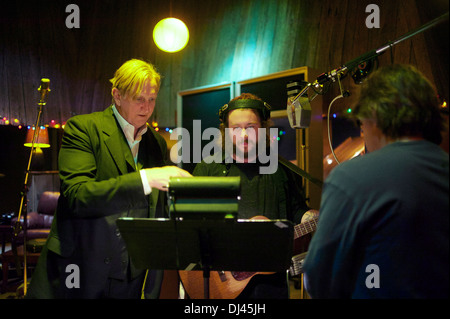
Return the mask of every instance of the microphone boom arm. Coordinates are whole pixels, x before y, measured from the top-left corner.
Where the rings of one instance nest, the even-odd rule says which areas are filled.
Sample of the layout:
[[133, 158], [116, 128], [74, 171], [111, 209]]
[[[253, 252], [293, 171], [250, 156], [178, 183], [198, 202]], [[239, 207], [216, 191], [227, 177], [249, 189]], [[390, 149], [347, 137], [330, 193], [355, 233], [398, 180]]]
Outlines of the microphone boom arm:
[[[306, 93], [310, 87], [319, 87], [325, 83], [330, 81], [335, 82], [337, 77], [338, 81], [346, 76], [349, 70], [352, 70], [362, 63], [372, 60], [384, 53], [386, 51], [399, 43], [427, 30], [442, 22], [449, 19], [449, 12], [446, 13], [416, 29], [409, 32], [403, 35], [394, 41], [390, 41], [378, 48], [365, 53], [362, 55], [342, 65], [342, 66], [327, 73], [323, 73], [312, 83], [308, 83], [305, 87], [292, 101], [295, 101]], [[310, 100], [311, 101], [320, 93], [316, 93]]]
[[393, 41], [391, 41], [376, 49], [366, 53], [346, 63], [340, 68], [341, 72], [344, 72], [348, 70], [352, 70], [362, 63], [369, 61], [377, 57], [382, 54], [387, 50], [391, 48], [399, 43], [416, 35], [423, 32], [428, 29], [448, 19], [449, 17], [449, 12], [448, 12], [420, 27], [405, 34]]

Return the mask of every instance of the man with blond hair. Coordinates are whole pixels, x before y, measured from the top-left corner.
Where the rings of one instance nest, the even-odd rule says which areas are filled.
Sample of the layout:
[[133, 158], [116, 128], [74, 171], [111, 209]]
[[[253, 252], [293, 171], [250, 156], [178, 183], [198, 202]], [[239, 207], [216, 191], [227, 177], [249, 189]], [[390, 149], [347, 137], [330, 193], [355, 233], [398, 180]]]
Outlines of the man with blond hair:
[[59, 155], [59, 170], [61, 182], [61, 192], [52, 228], [30, 284], [28, 298], [118, 298], [125, 299], [140, 298], [145, 286], [145, 297], [155, 298], [159, 296], [163, 275], [163, 271], [144, 271], [135, 267], [130, 259], [124, 242], [116, 225], [116, 220], [121, 217], [140, 217], [147, 218], [164, 217], [165, 211], [164, 195], [171, 176], [191, 176], [188, 172], [173, 166], [165, 166], [167, 150], [166, 141], [147, 124], [154, 109], [160, 85], [160, 76], [152, 64], [133, 58], [122, 65], [111, 80], [113, 104], [104, 111], [75, 116], [67, 121]]

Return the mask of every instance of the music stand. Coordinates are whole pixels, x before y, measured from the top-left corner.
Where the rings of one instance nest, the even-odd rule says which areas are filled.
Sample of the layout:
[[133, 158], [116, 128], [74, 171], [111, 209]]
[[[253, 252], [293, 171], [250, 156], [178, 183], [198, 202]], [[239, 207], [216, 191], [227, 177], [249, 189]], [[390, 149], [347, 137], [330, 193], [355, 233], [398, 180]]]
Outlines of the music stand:
[[124, 217], [117, 220], [117, 224], [125, 242], [131, 259], [135, 266], [142, 269], [193, 270], [203, 270], [205, 299], [209, 299], [209, 274], [210, 270], [217, 271], [277, 272], [284, 271], [290, 268], [293, 245], [293, 224], [286, 220], [247, 220], [225, 219], [221, 220], [195, 219], [160, 219], [128, 218]]
[[170, 218], [209, 219], [237, 218], [238, 206], [240, 198], [240, 176], [235, 176], [220, 177], [212, 176], [196, 176], [194, 177], [174, 177], [170, 178], [168, 191], [169, 197]]

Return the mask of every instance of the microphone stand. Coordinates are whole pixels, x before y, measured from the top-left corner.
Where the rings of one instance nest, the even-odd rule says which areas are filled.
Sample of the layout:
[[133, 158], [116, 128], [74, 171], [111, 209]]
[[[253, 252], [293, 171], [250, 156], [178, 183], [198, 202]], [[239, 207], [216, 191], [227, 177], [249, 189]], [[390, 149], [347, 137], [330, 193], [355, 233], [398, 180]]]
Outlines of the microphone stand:
[[[50, 89], [48, 88], [49, 84], [49, 79], [41, 79], [41, 85], [38, 90], [41, 94], [40, 100], [38, 104], [38, 110], [32, 142], [32, 144], [29, 156], [21, 197], [20, 206], [18, 214], [17, 220], [14, 227], [14, 237], [16, 238], [23, 229], [23, 253], [24, 275], [23, 273], [24, 281], [24, 296], [26, 296], [27, 290], [27, 251], [26, 247], [27, 233], [27, 206], [28, 180], [36, 141], [39, 135], [40, 127], [40, 121], [43, 110], [43, 108], [46, 104], [46, 96]], [[17, 253], [16, 256], [16, 268], [20, 269], [20, 261]], [[23, 227], [20, 220], [23, 215]]]

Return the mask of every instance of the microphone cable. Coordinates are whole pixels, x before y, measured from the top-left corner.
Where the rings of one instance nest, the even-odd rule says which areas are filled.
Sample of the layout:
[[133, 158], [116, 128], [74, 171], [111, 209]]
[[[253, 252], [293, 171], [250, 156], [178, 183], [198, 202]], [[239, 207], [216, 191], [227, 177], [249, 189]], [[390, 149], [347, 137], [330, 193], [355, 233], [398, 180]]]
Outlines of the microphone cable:
[[340, 163], [336, 156], [331, 142], [330, 131], [330, 112], [332, 104], [337, 100], [344, 97], [341, 93], [340, 95], [334, 98], [329, 105], [328, 109], [327, 118], [327, 126], [328, 140], [331, 151], [333, 156], [338, 164], [340, 164]]

